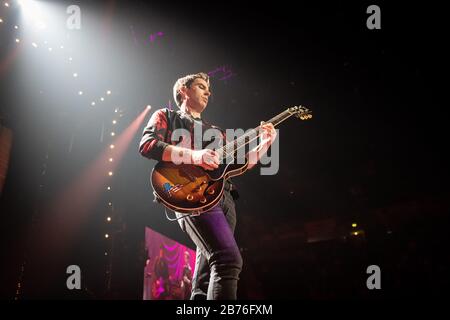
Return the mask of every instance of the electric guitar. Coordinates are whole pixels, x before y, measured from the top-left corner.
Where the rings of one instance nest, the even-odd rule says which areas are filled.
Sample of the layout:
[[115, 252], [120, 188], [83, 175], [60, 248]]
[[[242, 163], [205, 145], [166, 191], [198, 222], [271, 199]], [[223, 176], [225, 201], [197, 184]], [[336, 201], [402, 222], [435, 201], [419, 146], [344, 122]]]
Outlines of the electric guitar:
[[[156, 200], [168, 208], [178, 212], [194, 215], [198, 215], [207, 211], [217, 205], [223, 194], [225, 180], [231, 177], [241, 175], [247, 170], [249, 162], [247, 157], [238, 158], [239, 150], [256, 139], [262, 132], [260, 125], [220, 148], [215, 150], [219, 155], [219, 166], [217, 169], [210, 171], [205, 170], [201, 167], [193, 164], [175, 164], [171, 162], [162, 161], [157, 163], [152, 172], [151, 177], [151, 182]], [[293, 115], [302, 120], [306, 120], [312, 118], [311, 111], [303, 106], [294, 106], [286, 110], [264, 123], [271, 123], [276, 126]]]

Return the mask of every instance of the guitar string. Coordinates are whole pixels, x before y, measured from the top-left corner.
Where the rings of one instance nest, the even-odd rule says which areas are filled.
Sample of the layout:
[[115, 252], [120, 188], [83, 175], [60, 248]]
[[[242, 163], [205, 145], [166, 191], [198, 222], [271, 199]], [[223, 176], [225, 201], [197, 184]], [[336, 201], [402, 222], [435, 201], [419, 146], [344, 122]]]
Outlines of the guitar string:
[[[217, 152], [223, 152], [226, 156], [222, 155], [220, 161], [218, 162], [222, 162], [225, 158], [225, 160], [232, 156], [234, 160], [234, 152], [240, 149], [253, 141], [259, 137], [262, 133], [259, 134], [255, 137], [250, 140], [248, 140], [243, 144], [239, 145], [240, 143], [238, 140], [242, 139], [244, 136], [250, 134], [248, 133], [247, 133], [222, 147], [216, 150], [222, 150]], [[275, 123], [279, 119], [275, 119], [277, 116], [270, 120], [265, 123], [271, 123], [275, 126], [274, 127], [278, 125], [293, 115], [289, 113], [290, 114], [283, 114], [279, 115], [280, 118], [281, 118], [279, 122]], [[232, 155], [231, 153], [229, 154], [226, 150], [227, 146], [233, 145], [233, 149], [236, 142], [238, 145], [238, 147], [234, 149]], [[251, 134], [254, 131], [258, 132], [261, 126], [259, 126], [251, 130]]]
[[[233, 149], [237, 143], [238, 147], [236, 150], [244, 146], [254, 140], [254, 139], [250, 140], [248, 143], [242, 144], [242, 142], [241, 141], [251, 134], [253, 134], [256, 132], [258, 132], [261, 126], [259, 126], [249, 131], [251, 132], [247, 133], [240, 137], [228, 143], [224, 146], [216, 150], [216, 151], [220, 152], [224, 152], [226, 155], [225, 159], [234, 154], [228, 154], [226, 150], [233, 146]], [[282, 118], [286, 114], [282, 113], [266, 122], [267, 123], [273, 123], [275, 127], [277, 125], [286, 119], [290, 117], [290, 113], [289, 116], [283, 119]], [[277, 117], [281, 118], [282, 119], [281, 121], [277, 123]]]

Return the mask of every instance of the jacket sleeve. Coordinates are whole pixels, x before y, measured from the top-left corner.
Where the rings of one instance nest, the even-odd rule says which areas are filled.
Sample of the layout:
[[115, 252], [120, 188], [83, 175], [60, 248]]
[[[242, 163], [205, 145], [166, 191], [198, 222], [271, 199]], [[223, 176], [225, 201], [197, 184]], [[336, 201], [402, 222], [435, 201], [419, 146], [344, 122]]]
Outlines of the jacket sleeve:
[[169, 145], [165, 140], [165, 138], [168, 128], [168, 121], [165, 111], [161, 109], [154, 112], [149, 121], [147, 125], [143, 131], [143, 135], [140, 142], [139, 149], [140, 154], [145, 157], [150, 159], [154, 159], [158, 161], [162, 161], [162, 157], [164, 149]]

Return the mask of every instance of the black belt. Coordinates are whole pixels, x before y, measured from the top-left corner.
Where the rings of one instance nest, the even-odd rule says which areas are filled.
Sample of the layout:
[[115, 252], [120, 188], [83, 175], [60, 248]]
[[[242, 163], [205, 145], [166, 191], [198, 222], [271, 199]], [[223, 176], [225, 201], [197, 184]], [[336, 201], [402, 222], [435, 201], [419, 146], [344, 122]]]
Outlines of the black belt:
[[224, 185], [224, 190], [228, 192], [232, 195], [233, 199], [236, 200], [239, 198], [239, 194], [237, 190], [232, 183], [227, 180]]
[[226, 180], [224, 184], [224, 190], [226, 191], [230, 191], [236, 189], [233, 186], [233, 184], [227, 180]]

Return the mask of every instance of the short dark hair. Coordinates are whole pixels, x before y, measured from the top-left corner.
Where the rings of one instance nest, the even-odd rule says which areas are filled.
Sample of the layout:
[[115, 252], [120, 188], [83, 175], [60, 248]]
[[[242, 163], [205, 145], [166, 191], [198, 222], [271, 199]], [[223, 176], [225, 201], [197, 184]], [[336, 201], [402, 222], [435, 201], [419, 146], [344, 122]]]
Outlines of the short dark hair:
[[204, 80], [209, 84], [209, 77], [206, 73], [200, 72], [201, 73], [187, 75], [183, 77], [178, 79], [175, 83], [173, 89], [173, 93], [174, 99], [178, 107], [180, 107], [182, 103], [182, 97], [180, 91], [180, 89], [184, 86], [189, 88], [195, 79], [200, 78]]

